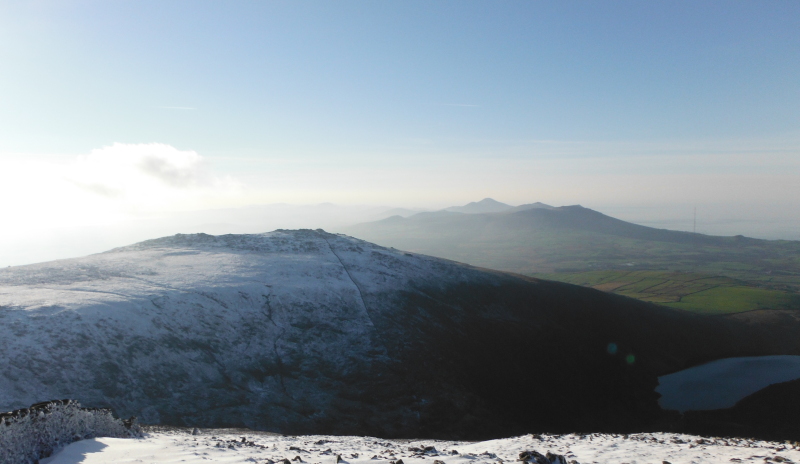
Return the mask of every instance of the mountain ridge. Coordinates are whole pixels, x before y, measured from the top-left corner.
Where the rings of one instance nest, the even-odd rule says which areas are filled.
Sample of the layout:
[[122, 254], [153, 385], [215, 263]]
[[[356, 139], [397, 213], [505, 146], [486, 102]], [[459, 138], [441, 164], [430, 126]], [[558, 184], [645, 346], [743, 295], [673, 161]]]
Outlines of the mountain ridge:
[[497, 201], [491, 198], [483, 198], [485, 199], [475, 202], [471, 202], [463, 206], [454, 206], [446, 208], [443, 211], [455, 212], [469, 214], [478, 214], [483, 213], [502, 212], [514, 208], [513, 206]]
[[795, 258], [800, 255], [800, 242], [763, 240], [739, 236], [714, 236], [697, 233], [653, 228], [620, 220], [579, 205], [555, 207], [534, 203], [495, 213], [461, 214], [450, 212], [423, 213], [407, 217], [359, 224], [343, 228], [338, 231], [378, 244], [468, 263], [477, 266], [530, 275], [559, 272], [581, 272], [607, 270], [657, 270], [703, 273], [713, 276], [725, 276], [784, 291], [800, 291], [800, 271]]

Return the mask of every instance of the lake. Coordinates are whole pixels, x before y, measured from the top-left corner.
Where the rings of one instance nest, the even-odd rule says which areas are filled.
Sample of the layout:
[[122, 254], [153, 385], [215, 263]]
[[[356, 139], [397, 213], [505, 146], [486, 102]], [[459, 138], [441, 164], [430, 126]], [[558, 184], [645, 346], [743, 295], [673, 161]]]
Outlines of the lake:
[[730, 358], [719, 360], [660, 377], [660, 384], [655, 390], [663, 396], [658, 400], [662, 408], [682, 411], [691, 410], [708, 410], [732, 407], [741, 399], [772, 384], [794, 380], [800, 378], [800, 356], [788, 355]]

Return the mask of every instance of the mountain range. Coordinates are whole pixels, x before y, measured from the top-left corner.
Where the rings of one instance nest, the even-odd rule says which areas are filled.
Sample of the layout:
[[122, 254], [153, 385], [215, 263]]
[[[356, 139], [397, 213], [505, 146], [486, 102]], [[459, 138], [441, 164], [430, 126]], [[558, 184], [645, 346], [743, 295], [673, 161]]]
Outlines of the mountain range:
[[339, 229], [343, 233], [382, 245], [454, 260], [478, 266], [530, 275], [559, 272], [581, 272], [603, 270], [655, 270], [695, 272], [744, 280], [765, 287], [796, 292], [800, 290], [800, 242], [761, 240], [738, 236], [725, 237], [647, 227], [623, 221], [578, 205], [557, 207], [536, 203], [514, 207], [487, 198], [479, 202], [434, 212], [425, 212], [405, 217], [396, 216]]

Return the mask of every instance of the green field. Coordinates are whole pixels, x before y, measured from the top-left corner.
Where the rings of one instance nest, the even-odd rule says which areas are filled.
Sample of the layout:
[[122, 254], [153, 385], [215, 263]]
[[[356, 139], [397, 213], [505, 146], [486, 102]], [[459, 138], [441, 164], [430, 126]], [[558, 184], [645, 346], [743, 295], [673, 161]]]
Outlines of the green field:
[[728, 277], [712, 276], [698, 273], [663, 271], [624, 271], [612, 270], [606, 271], [541, 273], [534, 274], [535, 277], [581, 285], [675, 308], [707, 314], [723, 314], [765, 309], [783, 309], [800, 310], [800, 295], [794, 292], [762, 287], [755, 283], [748, 282]]

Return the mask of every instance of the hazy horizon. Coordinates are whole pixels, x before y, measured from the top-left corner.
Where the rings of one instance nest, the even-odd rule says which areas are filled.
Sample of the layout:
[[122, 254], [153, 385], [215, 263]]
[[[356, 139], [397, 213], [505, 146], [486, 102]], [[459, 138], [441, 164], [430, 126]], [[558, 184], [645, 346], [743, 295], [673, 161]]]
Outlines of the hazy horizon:
[[[490, 197], [512, 205], [541, 202], [557, 206], [579, 204], [626, 221], [661, 228], [692, 230], [702, 233], [800, 241], [800, 83], [800, 5], [796, 2], [522, 2], [321, 2], [205, 3], [170, 1], [0, 3], [0, 266], [81, 255], [175, 232], [267, 231], [257, 227], [334, 227], [375, 219], [382, 208], [440, 209]], [[239, 217], [240, 209], [264, 207], [273, 216], [256, 220]], [[328, 216], [307, 206], [330, 202], [343, 208]], [[295, 205], [300, 212], [279, 212], [278, 204]]]
[[[181, 233], [207, 233], [213, 235], [269, 232], [278, 229], [324, 229], [330, 232], [338, 233], [355, 224], [380, 220], [398, 214], [405, 216], [424, 211], [439, 211], [441, 207], [419, 208], [399, 206], [318, 204], [292, 205], [283, 203], [208, 210], [142, 214], [106, 223], [43, 228], [38, 230], [19, 229], [5, 232], [0, 247], [0, 267], [15, 266], [88, 255], [154, 238]], [[699, 208], [695, 223], [693, 206], [676, 206], [656, 211], [651, 208], [619, 207], [600, 208], [598, 211], [616, 218], [651, 227], [716, 235], [743, 235], [756, 238], [798, 240], [800, 221], [767, 223], [716, 216]]]

